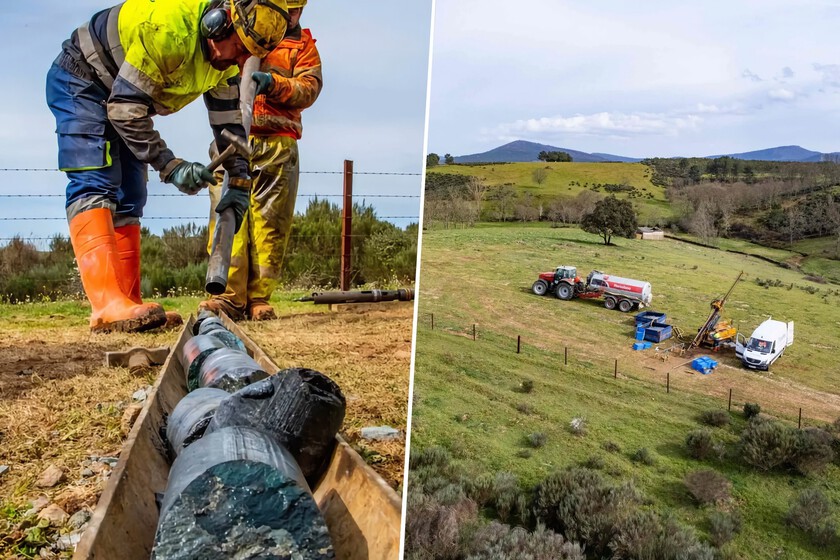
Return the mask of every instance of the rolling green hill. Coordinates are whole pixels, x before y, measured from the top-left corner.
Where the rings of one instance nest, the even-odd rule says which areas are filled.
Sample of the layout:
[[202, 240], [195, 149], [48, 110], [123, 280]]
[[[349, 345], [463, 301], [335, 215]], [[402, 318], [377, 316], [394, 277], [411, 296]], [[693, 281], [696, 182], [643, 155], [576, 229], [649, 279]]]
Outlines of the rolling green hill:
[[[603, 465], [601, 470], [616, 481], [633, 479], [657, 511], [668, 511], [706, 535], [711, 509], [695, 506], [682, 482], [688, 471], [711, 467], [724, 474], [733, 484], [733, 506], [740, 511], [745, 528], [732, 544], [738, 558], [836, 559], [840, 549], [811, 545], [802, 533], [783, 522], [790, 501], [803, 489], [816, 486], [840, 503], [840, 468], [830, 465], [826, 473], [811, 478], [785, 473], [760, 473], [733, 456], [743, 421], [737, 411], [746, 402], [758, 402], [765, 411], [795, 426], [800, 406], [807, 426], [840, 418], [840, 326], [836, 313], [840, 291], [806, 281], [802, 274], [753, 258], [668, 240], [660, 242], [621, 240], [613, 247], [603, 247], [594, 236], [572, 229], [496, 224], [467, 229], [424, 232], [416, 348], [412, 449], [443, 444], [473, 473], [511, 471], [530, 487], [558, 468], [585, 462]], [[576, 265], [582, 275], [593, 269], [652, 282], [654, 297], [652, 309], [667, 313], [669, 321], [691, 334], [708, 316], [710, 300], [725, 293], [740, 270], [746, 270], [746, 278], [736, 286], [723, 313], [748, 333], [768, 316], [796, 322], [797, 340], [767, 374], [744, 370], [731, 353], [714, 355], [723, 364], [711, 375], [693, 374], [677, 354], [662, 362], [653, 351], [632, 352], [633, 328], [631, 315], [606, 310], [598, 301], [565, 301], [532, 295], [529, 288], [539, 273], [560, 264]], [[732, 453], [722, 460], [695, 461], [685, 452], [685, 434], [699, 427], [696, 418], [703, 410], [726, 409], [729, 389], [733, 389], [732, 425], [713, 431]], [[520, 457], [528, 433], [543, 432], [548, 442], [527, 458]], [[567, 427], [574, 416], [586, 418], [587, 435], [574, 436]], [[643, 447], [655, 457], [652, 466], [632, 461], [630, 456]], [[525, 379], [535, 384], [530, 394], [517, 390]], [[762, 287], [755, 280], [772, 280], [781, 287]], [[522, 353], [516, 354], [517, 336], [521, 336]], [[471, 340], [475, 323], [478, 340]], [[670, 394], [664, 389], [670, 375]]]
[[[538, 162], [534, 163], [516, 163], [477, 165], [455, 165], [431, 167], [426, 170], [428, 174], [452, 174], [474, 176], [484, 180], [488, 186], [513, 186], [521, 193], [528, 193], [545, 203], [558, 196], [573, 197], [586, 190], [609, 194], [605, 188], [597, 185], [627, 185], [636, 189], [631, 199], [642, 223], [666, 222], [672, 218], [673, 212], [665, 197], [665, 189], [651, 183], [651, 170], [641, 163], [554, 163]], [[538, 170], [546, 170], [544, 181], [540, 184], [534, 179], [534, 172]], [[617, 198], [631, 198], [627, 192], [615, 192]]]

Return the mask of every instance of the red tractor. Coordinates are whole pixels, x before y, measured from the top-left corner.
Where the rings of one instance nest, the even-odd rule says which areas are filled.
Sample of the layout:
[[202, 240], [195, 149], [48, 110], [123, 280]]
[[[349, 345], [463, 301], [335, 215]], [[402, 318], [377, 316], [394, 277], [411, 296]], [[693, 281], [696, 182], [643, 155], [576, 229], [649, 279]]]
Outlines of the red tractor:
[[576, 267], [570, 266], [559, 266], [552, 272], [541, 273], [538, 280], [532, 285], [532, 291], [537, 295], [544, 295], [552, 293], [559, 299], [568, 300], [578, 297], [585, 299], [604, 298], [604, 306], [608, 309], [618, 309], [623, 312], [628, 312], [632, 309], [643, 307], [651, 303], [651, 285], [647, 282], [613, 276], [597, 271], [590, 272], [585, 281], [576, 275]]

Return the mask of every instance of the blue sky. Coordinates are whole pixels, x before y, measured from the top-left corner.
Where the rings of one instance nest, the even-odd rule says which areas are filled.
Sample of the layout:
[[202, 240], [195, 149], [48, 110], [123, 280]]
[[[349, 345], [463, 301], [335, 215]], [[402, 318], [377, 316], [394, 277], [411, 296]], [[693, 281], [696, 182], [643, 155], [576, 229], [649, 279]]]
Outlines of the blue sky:
[[[418, 173], [422, 172], [431, 0], [396, 2], [310, 0], [304, 12], [301, 24], [313, 30], [322, 57], [325, 86], [317, 104], [303, 114], [304, 136], [300, 143], [302, 173], [299, 194], [341, 194], [341, 175], [309, 174], [305, 171], [342, 171], [344, 158], [354, 160], [355, 171]], [[56, 168], [57, 158], [54, 120], [44, 100], [45, 75], [66, 37], [94, 13], [117, 2], [82, 0], [72, 2], [37, 0], [4, 5], [4, 32], [0, 38], [0, 51], [6, 56], [5, 87], [0, 90], [0, 168]], [[0, 195], [40, 194], [61, 195], [47, 198], [0, 198], [0, 217], [46, 217], [63, 219], [44, 221], [14, 221], [0, 219], [0, 242], [16, 233], [29, 238], [67, 232], [64, 210], [65, 175], [57, 172], [0, 172]], [[156, 127], [177, 156], [197, 161], [207, 160], [207, 147], [213, 138], [201, 98], [177, 114], [155, 118]], [[380, 216], [419, 216], [421, 176], [355, 176], [355, 194], [397, 194], [406, 198], [369, 198]], [[194, 197], [150, 197], [145, 213], [148, 218], [168, 216], [207, 216], [210, 202], [205, 194]], [[149, 185], [149, 194], [179, 194], [173, 186], [160, 183], [152, 172]], [[156, 232], [178, 221], [147, 219], [143, 223]], [[418, 219], [414, 219], [390, 219], [400, 227]], [[303, 211], [308, 199], [300, 197], [296, 206]]]
[[591, 152], [604, 152], [637, 157], [732, 153], [794, 143], [821, 152], [840, 151], [840, 41], [835, 40], [840, 19], [840, 0], [751, 0], [688, 2], [601, 0], [597, 2], [574, 2], [567, 0], [533, 0], [513, 4], [496, 0], [437, 0], [429, 130], [429, 151], [459, 155], [484, 151], [517, 138]]

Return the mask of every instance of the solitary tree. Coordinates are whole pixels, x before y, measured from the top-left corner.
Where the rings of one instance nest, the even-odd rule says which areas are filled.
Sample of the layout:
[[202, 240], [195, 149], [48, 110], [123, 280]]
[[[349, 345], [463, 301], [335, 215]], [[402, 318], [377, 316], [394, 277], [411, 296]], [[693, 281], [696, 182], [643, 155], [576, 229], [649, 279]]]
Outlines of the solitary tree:
[[426, 160], [426, 167], [434, 167], [440, 164], [440, 156], [435, 153], [428, 153]]
[[455, 163], [454, 158], [451, 154], [447, 153], [446, 155], [445, 153], [444, 160], [445, 164], [450, 165]]
[[532, 173], [532, 177], [535, 182], [539, 185], [543, 184], [548, 175], [548, 170], [542, 167], [534, 169]]
[[637, 227], [637, 217], [630, 202], [626, 200], [619, 200], [612, 196], [598, 201], [593, 211], [582, 218], [581, 223], [581, 228], [588, 233], [599, 234], [604, 240], [605, 245], [609, 245], [613, 235], [629, 238], [633, 236]]

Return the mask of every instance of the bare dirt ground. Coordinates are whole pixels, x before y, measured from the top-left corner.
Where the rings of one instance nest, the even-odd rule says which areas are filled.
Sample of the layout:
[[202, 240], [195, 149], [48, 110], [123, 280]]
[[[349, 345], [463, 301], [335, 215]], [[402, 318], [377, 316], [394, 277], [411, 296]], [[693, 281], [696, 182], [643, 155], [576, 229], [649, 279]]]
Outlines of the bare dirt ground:
[[[126, 368], [108, 368], [103, 365], [104, 352], [128, 349], [135, 346], [155, 347], [173, 345], [180, 331], [133, 334], [90, 335], [85, 319], [59, 316], [46, 322], [23, 316], [0, 322], [0, 558], [21, 558], [21, 524], [33, 502], [58, 505], [68, 516], [94, 508], [127, 433], [126, 410], [139, 407], [131, 395], [153, 383], [159, 369], [140, 377], [132, 376]], [[413, 303], [391, 303], [362, 306], [338, 306], [329, 313], [302, 314], [264, 323], [241, 323], [246, 331], [280, 367], [300, 366], [320, 370], [333, 378], [343, 390], [348, 405], [342, 434], [392, 487], [399, 488], [403, 476], [405, 438], [383, 442], [360, 440], [360, 429], [366, 426], [388, 425], [405, 433], [407, 414]], [[60, 483], [46, 488], [35, 485], [42, 473], [53, 465], [63, 472]], [[63, 533], [69, 532], [66, 519], [60, 523]]]

